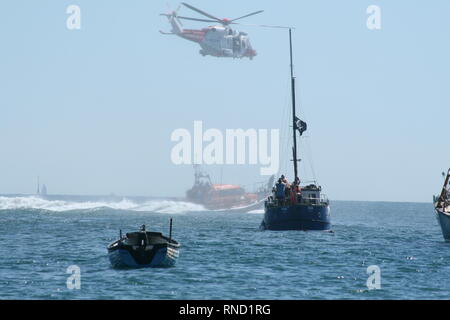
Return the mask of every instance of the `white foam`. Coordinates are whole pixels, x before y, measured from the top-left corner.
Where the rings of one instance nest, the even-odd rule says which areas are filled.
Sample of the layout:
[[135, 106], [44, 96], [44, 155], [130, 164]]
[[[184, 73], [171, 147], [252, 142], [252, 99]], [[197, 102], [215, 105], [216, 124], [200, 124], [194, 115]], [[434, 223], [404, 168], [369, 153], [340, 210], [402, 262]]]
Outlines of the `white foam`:
[[253, 214], [262, 214], [264, 213], [264, 209], [256, 209], [258, 210], [253, 210], [248, 212], [248, 213]]
[[206, 210], [203, 206], [187, 202], [167, 200], [150, 200], [145, 202], [139, 203], [134, 202], [128, 199], [124, 199], [120, 201], [102, 202], [104, 201], [94, 202], [89, 201], [85, 202], [79, 202], [60, 200], [49, 200], [34, 196], [26, 197], [0, 197], [0, 210], [29, 209], [39, 209], [59, 212], [75, 210], [85, 210], [103, 208], [108, 208], [120, 210], [142, 211], [146, 211], [162, 213], [182, 213], [192, 211], [202, 211]]

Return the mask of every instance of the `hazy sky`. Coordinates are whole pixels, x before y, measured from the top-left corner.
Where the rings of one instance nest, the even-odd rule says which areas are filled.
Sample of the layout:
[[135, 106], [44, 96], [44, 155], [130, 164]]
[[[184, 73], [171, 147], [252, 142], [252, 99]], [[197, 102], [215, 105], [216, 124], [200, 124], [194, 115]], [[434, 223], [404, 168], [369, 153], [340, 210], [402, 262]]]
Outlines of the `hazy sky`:
[[[175, 166], [170, 159], [172, 131], [178, 128], [193, 130], [193, 120], [202, 120], [205, 128], [232, 129], [238, 128], [277, 129], [286, 133], [286, 113], [289, 109], [289, 70], [287, 34], [286, 30], [243, 27], [237, 29], [248, 32], [258, 55], [253, 61], [199, 56], [199, 45], [173, 36], [162, 36], [158, 30], [170, 31], [167, 19], [158, 15], [168, 11], [167, 1], [72, 0], [68, 1], [2, 0], [0, 4], [0, 193], [34, 193], [38, 174], [53, 194], [106, 194], [112, 192], [123, 195], [182, 196], [193, 180], [193, 168], [187, 165]], [[228, 1], [187, 0], [191, 4], [220, 17], [234, 18], [259, 9], [266, 11], [243, 22], [251, 24], [278, 24], [294, 26], [295, 71], [298, 78], [299, 114], [308, 121], [308, 130], [300, 151], [309, 150], [301, 169], [302, 176], [311, 177], [309, 160], [312, 156], [315, 175], [330, 199], [344, 200], [430, 201], [443, 182], [440, 173], [450, 166], [449, 130], [450, 116], [450, 4], [449, 0], [419, 1], [400, 0]], [[230, 182], [249, 186], [266, 178], [259, 175], [259, 165], [206, 167], [216, 181]], [[81, 8], [81, 30], [68, 30], [66, 8], [73, 3]], [[368, 5], [378, 5], [381, 9], [381, 30], [369, 30], [366, 25]], [[281, 171], [291, 176], [290, 151], [280, 159], [285, 164]], [[206, 24], [185, 21], [185, 28], [199, 28]], [[183, 6], [179, 15], [199, 16]], [[175, 9], [179, 3], [171, 1], [170, 5]]]

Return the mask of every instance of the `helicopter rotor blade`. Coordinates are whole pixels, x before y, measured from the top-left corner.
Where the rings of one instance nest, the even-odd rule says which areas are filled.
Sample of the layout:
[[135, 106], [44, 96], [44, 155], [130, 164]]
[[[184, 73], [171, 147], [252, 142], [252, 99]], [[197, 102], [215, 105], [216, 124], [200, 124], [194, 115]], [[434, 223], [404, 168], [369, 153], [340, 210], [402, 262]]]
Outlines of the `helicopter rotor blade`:
[[210, 20], [204, 19], [194, 18], [181, 16], [177, 16], [178, 19], [189, 20], [195, 21], [208, 22], [218, 22], [215, 20]]
[[181, 3], [188, 8], [201, 14], [211, 19], [213, 19], [217, 22], [223, 23], [223, 20], [216, 17], [203, 11], [192, 6], [184, 2]]
[[230, 22], [231, 22], [244, 18], [254, 15], [264, 12], [264, 10], [260, 10], [255, 12], [242, 16], [241, 17], [230, 20]]
[[266, 25], [247, 24], [245, 24], [232, 22], [231, 24], [233, 24], [245, 26], [258, 27], [273, 28], [290, 29], [296, 30], [295, 29], [294, 27], [284, 26]]

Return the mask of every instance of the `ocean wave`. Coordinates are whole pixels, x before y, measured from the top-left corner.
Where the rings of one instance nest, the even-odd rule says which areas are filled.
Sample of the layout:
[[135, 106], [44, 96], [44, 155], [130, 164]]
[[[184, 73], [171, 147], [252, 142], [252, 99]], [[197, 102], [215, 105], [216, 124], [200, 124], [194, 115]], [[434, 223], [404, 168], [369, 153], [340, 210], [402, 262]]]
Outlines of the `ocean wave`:
[[0, 210], [31, 209], [36, 209], [60, 212], [78, 210], [88, 210], [104, 208], [108, 208], [116, 210], [125, 210], [145, 212], [145, 211], [163, 213], [183, 213], [193, 211], [203, 211], [206, 209], [203, 206], [187, 202], [168, 200], [150, 200], [139, 203], [133, 201], [125, 198], [120, 201], [89, 201], [81, 202], [62, 200], [49, 200], [35, 196], [23, 197], [0, 197]]

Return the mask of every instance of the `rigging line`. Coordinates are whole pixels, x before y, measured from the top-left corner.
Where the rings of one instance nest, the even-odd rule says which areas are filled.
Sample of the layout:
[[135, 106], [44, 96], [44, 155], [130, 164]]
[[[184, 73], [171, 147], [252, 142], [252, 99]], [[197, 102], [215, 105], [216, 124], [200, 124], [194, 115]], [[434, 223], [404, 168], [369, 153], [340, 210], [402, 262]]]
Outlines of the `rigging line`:
[[308, 151], [308, 161], [310, 165], [311, 170], [313, 177], [313, 178], [317, 183], [317, 179], [314, 167], [313, 157], [311, 144], [309, 142], [309, 136], [306, 140], [306, 144]]
[[[300, 141], [305, 142], [301, 144], [304, 146], [306, 150], [306, 156], [309, 163], [310, 168], [312, 176], [312, 179], [317, 182], [317, 177], [315, 171], [311, 145], [309, 141], [310, 136], [308, 133], [308, 136], [300, 138]], [[300, 93], [298, 94], [300, 103], [302, 107], [302, 111], [300, 115], [299, 116], [301, 119], [307, 123], [309, 123], [309, 119], [307, 109], [303, 104], [302, 101], [302, 97]], [[305, 167], [305, 171], [306, 173], [306, 169]]]
[[[292, 144], [292, 138], [290, 134], [288, 134], [290, 126], [286, 126], [285, 128], [285, 132], [286, 136], [284, 143], [285, 143], [284, 148], [283, 155], [282, 153], [284, 164], [283, 162], [284, 168], [284, 173], [282, 174], [286, 174], [288, 172], [290, 161], [292, 151], [291, 151], [290, 147]], [[287, 123], [286, 121], [285, 124]]]
[[282, 129], [283, 136], [284, 138], [287, 130], [286, 125], [285, 126], [288, 116], [288, 110], [289, 112], [288, 103], [289, 85], [288, 81], [286, 81], [285, 84], [285, 94], [283, 108], [282, 119], [281, 127]]
[[[308, 124], [309, 120], [307, 109], [303, 103], [301, 87], [301, 82], [300, 77], [296, 76], [297, 85], [296, 86], [297, 97], [299, 108], [298, 107], [299, 112], [298, 116]], [[312, 153], [312, 149], [309, 140], [309, 135], [306, 137], [300, 137], [301, 146], [306, 148], [306, 156], [310, 167], [313, 180], [317, 181], [316, 173], [315, 172]], [[306, 166], [300, 166], [304, 168], [304, 173], [306, 173]], [[304, 139], [306, 142], [302, 143]]]
[[[282, 155], [283, 157], [283, 169], [286, 173], [289, 167], [291, 151], [290, 148], [289, 148], [292, 143], [292, 140], [291, 135], [288, 134], [288, 132], [289, 126], [286, 126], [287, 121], [286, 123], [285, 121], [285, 126], [284, 128], [285, 132], [284, 131], [285, 136], [284, 141], [284, 146]], [[288, 106], [287, 109], [289, 108]]]
[[[306, 158], [304, 160], [308, 162], [308, 165], [305, 164], [302, 168], [302, 173], [303, 171], [305, 179], [310, 179], [313, 181], [317, 181], [316, 173], [315, 172], [311, 146], [309, 142], [309, 136], [304, 137], [300, 138], [301, 144], [305, 151], [304, 153]], [[311, 174], [311, 178], [309, 177], [310, 173]], [[309, 169], [308, 167], [309, 164]]]
[[[303, 154], [306, 155], [306, 158], [304, 159], [303, 164], [305, 163], [304, 161], [308, 161], [309, 163], [308, 152], [308, 151], [306, 147], [305, 146], [304, 137], [300, 137], [300, 144], [303, 150], [304, 150]], [[306, 165], [304, 165], [300, 166], [301, 170], [302, 170], [304, 179], [302, 180], [308, 180], [310, 179], [308, 169]]]
[[281, 166], [280, 170], [284, 171], [287, 170], [288, 164], [288, 158], [283, 155], [290, 154], [288, 149], [290, 141], [290, 135], [287, 135], [289, 127], [286, 125], [288, 118], [289, 107], [288, 103], [289, 87], [289, 82], [285, 80], [285, 94], [282, 115], [282, 120], [280, 128], [280, 137], [282, 144], [280, 148], [280, 155], [283, 156], [282, 159]]

